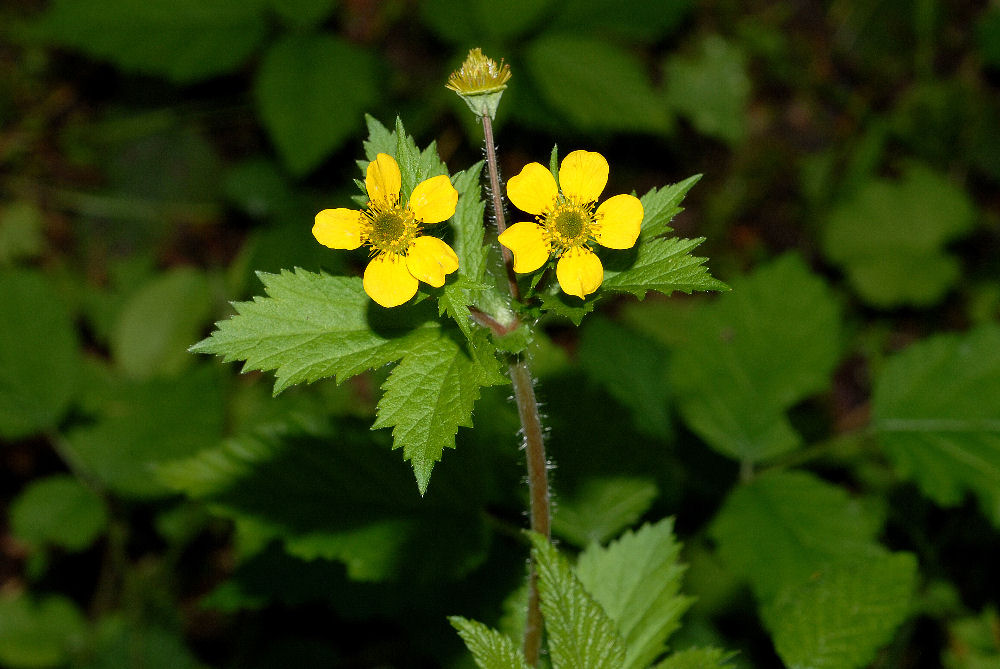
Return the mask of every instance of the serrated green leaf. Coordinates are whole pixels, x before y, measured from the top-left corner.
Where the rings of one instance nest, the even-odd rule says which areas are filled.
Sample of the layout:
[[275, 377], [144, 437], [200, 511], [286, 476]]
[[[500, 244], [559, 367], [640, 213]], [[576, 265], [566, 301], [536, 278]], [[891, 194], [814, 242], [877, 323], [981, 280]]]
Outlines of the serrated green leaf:
[[395, 132], [396, 148], [392, 154], [400, 167], [401, 175], [401, 201], [408, 200], [414, 188], [423, 181], [431, 177], [448, 174], [447, 168], [440, 159], [436, 147], [436, 142], [431, 142], [425, 149], [420, 150], [413, 137], [407, 134], [400, 118], [396, 117]]
[[673, 536], [673, 520], [668, 518], [651, 525], [647, 524], [634, 533], [630, 530], [606, 547], [593, 543], [581, 555], [574, 571], [584, 587], [614, 623], [623, 641], [626, 652], [624, 661], [616, 666], [620, 669], [644, 669], [666, 650], [666, 638], [680, 626], [679, 620], [694, 600], [679, 593], [684, 567], [678, 562], [680, 547]]
[[477, 666], [481, 669], [528, 669], [527, 665], [522, 654], [509, 637], [478, 622], [457, 616], [453, 616], [448, 619], [451, 624], [459, 633], [466, 646], [473, 655]]
[[633, 250], [606, 257], [603, 290], [630, 293], [643, 300], [648, 291], [656, 291], [668, 296], [677, 290], [689, 294], [694, 291], [728, 291], [727, 285], [711, 276], [704, 264], [707, 259], [690, 255], [690, 251], [702, 243], [705, 238], [689, 239], [672, 238], [664, 239], [643, 240]]
[[485, 204], [481, 196], [482, 191], [480, 181], [482, 168], [484, 163], [480, 161], [471, 167], [454, 175], [451, 180], [459, 195], [456, 211], [451, 220], [451, 225], [456, 234], [452, 245], [459, 258], [459, 274], [474, 282], [481, 282], [484, 276], [488, 249], [483, 244], [485, 229]]
[[819, 568], [803, 583], [787, 586], [764, 611], [765, 621], [771, 632], [778, 654], [790, 669], [853, 669], [868, 666], [879, 648], [891, 640], [893, 631], [911, 612], [913, 592], [916, 584], [917, 564], [913, 554], [896, 553], [869, 557], [862, 562], [841, 564]]
[[612, 621], [583, 586], [564, 557], [560, 555], [547, 539], [532, 532], [533, 554], [538, 575], [541, 606], [548, 638], [548, 646], [554, 669], [621, 669], [625, 660], [625, 646]]
[[203, 367], [175, 379], [156, 379], [144, 382], [134, 382], [111, 376], [109, 388], [90, 388], [92, 409], [97, 415], [94, 423], [78, 427], [66, 434], [62, 450], [79, 468], [121, 495], [132, 498], [147, 499], [165, 496], [171, 492], [155, 476], [155, 465], [185, 457], [216, 445], [221, 440], [225, 419], [224, 403], [217, 370]]
[[327, 377], [335, 377], [338, 382], [368, 369], [373, 369], [397, 360], [408, 351], [440, 337], [437, 325], [425, 306], [419, 305], [398, 308], [390, 312], [374, 305], [365, 293], [360, 278], [336, 277], [296, 269], [275, 274], [258, 273], [268, 295], [249, 302], [235, 303], [236, 316], [216, 324], [217, 330], [208, 338], [191, 347], [192, 352], [223, 355], [225, 362], [245, 360], [244, 370], [276, 371], [275, 394], [296, 383], [311, 382]]
[[671, 393], [668, 375], [668, 357], [665, 349], [638, 333], [606, 319], [592, 319], [581, 332], [578, 354], [581, 367], [591, 378], [605, 388], [610, 395], [632, 411], [636, 426], [641, 430], [654, 436], [666, 438], [673, 434], [669, 403]]
[[571, 495], [561, 494], [552, 519], [553, 532], [574, 545], [582, 548], [592, 543], [604, 543], [635, 522], [646, 512], [659, 493], [655, 483], [650, 479], [623, 477], [608, 477], [587, 480]]
[[797, 470], [764, 474], [736, 488], [727, 498], [710, 528], [710, 533], [716, 540], [723, 559], [749, 582], [760, 600], [769, 601], [787, 583], [803, 582], [818, 568], [828, 563], [877, 556], [885, 551], [874, 540], [882, 525], [882, 517], [860, 501], [851, 499], [843, 489], [824, 482], [810, 474]]
[[379, 98], [377, 62], [372, 53], [333, 37], [314, 34], [288, 34], [272, 45], [264, 56], [256, 80], [256, 99], [259, 113], [284, 162], [293, 173], [302, 176], [317, 166], [324, 158], [358, 130], [358, 118]]
[[951, 334], [938, 335], [913, 345], [889, 360], [876, 379], [873, 397], [873, 424], [880, 443], [902, 476], [915, 480], [925, 495], [943, 506], [958, 505], [967, 492], [975, 493], [984, 512], [996, 526], [1000, 526], [1000, 328], [990, 323], [963, 335]]
[[75, 604], [67, 598], [60, 596], [49, 596], [35, 602], [26, 595], [0, 598], [0, 663], [10, 667], [29, 669], [63, 666], [69, 658], [70, 651], [80, 646], [86, 631], [86, 620]]
[[745, 56], [741, 49], [717, 35], [708, 35], [702, 41], [699, 54], [693, 57], [677, 54], [668, 58], [664, 66], [667, 101], [678, 113], [686, 116], [701, 133], [724, 140], [730, 144], [738, 144], [746, 135], [746, 108], [751, 90], [751, 83], [746, 71]]
[[0, 272], [0, 364], [0, 437], [18, 439], [56, 426], [76, 397], [79, 388], [80, 352], [70, 314], [47, 279], [35, 272]]
[[843, 266], [853, 287], [866, 302], [883, 307], [904, 304], [925, 306], [937, 302], [954, 283], [960, 272], [957, 260], [943, 252], [943, 244], [962, 235], [972, 227], [975, 212], [968, 195], [944, 177], [921, 165], [910, 165], [899, 181], [877, 180], [868, 182], [848, 199], [834, 208], [823, 231], [823, 248], [830, 259]]
[[482, 368], [466, 354], [464, 350], [449, 338], [441, 337], [409, 351], [383, 385], [384, 394], [378, 405], [378, 414], [372, 429], [393, 427], [394, 449], [402, 448], [404, 459], [411, 461], [420, 493], [425, 494], [434, 464], [441, 459], [444, 448], [454, 448], [458, 427], [472, 427], [471, 414], [485, 376]]
[[158, 467], [159, 476], [171, 488], [208, 503], [215, 512], [235, 520], [240, 527], [254, 531], [260, 544], [279, 539], [288, 553], [302, 560], [337, 560], [345, 564], [349, 578], [362, 581], [440, 582], [441, 577], [461, 576], [483, 561], [488, 538], [481, 514], [484, 472], [473, 449], [455, 455], [460, 471], [438, 473], [435, 487], [422, 498], [413, 490], [411, 474], [385, 444], [366, 429], [344, 421], [336, 427], [281, 423], [230, 439], [189, 459]]
[[162, 274], [142, 286], [127, 300], [111, 333], [110, 344], [115, 362], [126, 374], [134, 378], [147, 378], [159, 374], [174, 375], [193, 361], [186, 349], [199, 334], [211, 314], [213, 302], [208, 283], [203, 274], [191, 268], [180, 268]]
[[80, 551], [91, 545], [104, 530], [108, 521], [107, 509], [100, 497], [73, 477], [68, 475], [55, 475], [32, 481], [12, 502], [10, 508], [10, 522], [12, 533], [19, 538], [36, 546], [55, 545], [71, 551]]
[[688, 425], [712, 447], [730, 457], [751, 462], [765, 460], [797, 447], [801, 439], [788, 422], [785, 411], [801, 400], [827, 387], [840, 354], [840, 310], [822, 279], [812, 274], [797, 255], [788, 255], [735, 282], [733, 292], [699, 308], [688, 323], [688, 340], [676, 348], [671, 376], [681, 413]]
[[605, 40], [578, 34], [559, 34], [546, 32], [527, 47], [525, 58], [527, 69], [545, 100], [580, 128], [595, 130], [622, 130], [667, 133], [672, 125], [672, 119], [653, 86], [643, 66], [632, 53]]
[[55, 0], [34, 26], [36, 37], [79, 50], [91, 56], [111, 61], [125, 70], [164, 76], [178, 83], [190, 83], [236, 70], [252, 53], [266, 35], [266, 25], [261, 14], [262, 0], [214, 0], [208, 3], [197, 0]]
[[675, 653], [658, 664], [652, 669], [728, 669], [733, 666], [730, 661], [734, 653], [715, 648], [689, 648]]
[[363, 176], [366, 172], [368, 162], [374, 161], [379, 153], [385, 153], [389, 155], [394, 155], [396, 151], [396, 134], [371, 115], [365, 113], [365, 121], [368, 132], [368, 136], [363, 145], [367, 161], [359, 161]]
[[640, 237], [641, 241], [649, 240], [670, 231], [669, 224], [675, 216], [684, 210], [679, 205], [689, 190], [701, 179], [702, 175], [698, 174], [677, 183], [658, 189], [654, 187], [639, 199], [643, 206], [644, 215], [641, 227]]

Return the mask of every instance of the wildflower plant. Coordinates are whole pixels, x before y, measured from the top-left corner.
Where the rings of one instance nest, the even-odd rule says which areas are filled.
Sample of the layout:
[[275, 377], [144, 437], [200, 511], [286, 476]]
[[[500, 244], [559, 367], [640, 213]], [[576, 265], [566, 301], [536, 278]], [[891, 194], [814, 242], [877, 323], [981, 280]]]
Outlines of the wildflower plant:
[[[560, 163], [557, 148], [552, 148], [549, 166], [530, 162], [503, 187], [498, 171], [492, 121], [511, 76], [510, 70], [474, 49], [446, 85], [464, 99], [483, 126], [486, 160], [454, 173], [441, 161], [434, 142], [421, 150], [398, 117], [391, 129], [369, 116], [356, 209], [335, 201], [316, 215], [311, 232], [319, 244], [342, 251], [366, 248], [370, 257], [362, 278], [292, 269], [258, 274], [266, 294], [234, 305], [236, 313], [191, 350], [244, 362], [243, 370], [275, 371], [275, 395], [292, 385], [333, 377], [339, 382], [364, 371], [394, 365], [383, 385], [373, 429], [392, 428], [393, 445], [411, 465], [421, 494], [427, 490], [433, 470], [447, 449], [455, 449], [458, 427], [473, 428], [472, 413], [482, 387], [511, 384], [521, 423], [527, 464], [533, 552], [521, 649], [499, 633], [460, 617], [452, 620], [481, 667], [535, 666], [539, 659], [544, 617], [553, 667], [645, 667], [664, 652], [666, 639], [689, 602], [676, 593], [680, 570], [670, 522], [665, 521], [596, 551], [574, 570], [549, 544], [551, 517], [542, 424], [530, 368], [530, 345], [541, 318], [567, 318], [577, 325], [603, 296], [624, 292], [642, 299], [651, 291], [662, 293], [727, 290], [691, 252], [704, 240], [672, 237], [669, 224], [698, 176], [641, 195], [622, 193], [602, 199], [611, 168], [602, 154], [584, 149], [571, 150]], [[654, 549], [661, 562], [647, 560], [642, 568], [656, 570], [665, 588], [646, 617], [612, 618], [641, 605], [621, 593], [601, 593], [600, 569], [633, 571], [629, 556]], [[503, 196], [532, 219], [507, 225]], [[706, 650], [699, 666], [723, 666], [726, 655]], [[483, 201], [484, 179], [491, 199]]]

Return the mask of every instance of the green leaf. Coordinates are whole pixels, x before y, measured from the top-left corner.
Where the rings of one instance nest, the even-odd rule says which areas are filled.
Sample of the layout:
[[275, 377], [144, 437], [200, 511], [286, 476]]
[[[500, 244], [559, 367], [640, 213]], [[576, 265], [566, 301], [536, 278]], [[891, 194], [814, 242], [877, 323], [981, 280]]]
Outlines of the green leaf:
[[614, 623], [623, 640], [626, 652], [625, 661], [615, 666], [621, 669], [644, 669], [666, 650], [666, 638], [680, 626], [679, 619], [694, 600], [679, 594], [684, 567], [678, 563], [680, 545], [674, 540], [672, 519], [667, 518], [652, 525], [647, 524], [634, 533], [629, 531], [605, 548], [593, 543], [581, 554], [576, 567], [576, 574], [583, 586]]
[[659, 95], [653, 88], [644, 66], [631, 52], [600, 39], [572, 34], [556, 34], [546, 32], [528, 46], [525, 56], [526, 66], [545, 100], [579, 128], [587, 130], [616, 130], [639, 131], [665, 134], [671, 129], [672, 121]]
[[10, 509], [10, 522], [13, 535], [38, 547], [50, 544], [72, 551], [80, 551], [90, 546], [105, 529], [108, 522], [107, 510], [101, 498], [70, 475], [55, 475], [33, 481], [12, 501]]
[[771, 605], [764, 609], [765, 621], [771, 632], [776, 649], [786, 666], [791, 668], [828, 669], [854, 669], [868, 666], [875, 658], [876, 651], [891, 640], [894, 630], [911, 612], [913, 592], [916, 584], [917, 566], [914, 556], [908, 553], [897, 553], [869, 557], [862, 562], [842, 564], [816, 569], [806, 582], [786, 587]]
[[431, 177], [449, 174], [445, 165], [441, 160], [436, 148], [436, 142], [431, 142], [425, 149], [420, 150], [413, 137], [407, 134], [400, 118], [396, 116], [394, 137], [396, 141], [395, 151], [390, 153], [396, 160], [401, 170], [401, 201], [408, 200], [413, 190], [418, 184]]
[[784, 412], [805, 398], [826, 388], [840, 355], [840, 310], [822, 279], [812, 274], [797, 255], [788, 255], [735, 282], [733, 291], [710, 304], [700, 306], [688, 323], [688, 340], [676, 348], [671, 376], [681, 413], [688, 425], [713, 448], [730, 457], [751, 462], [765, 460], [797, 447], [802, 439], [791, 426]]
[[422, 498], [414, 491], [409, 471], [390, 450], [382, 437], [345, 420], [336, 426], [300, 424], [288, 420], [228, 440], [220, 446], [159, 468], [160, 478], [173, 489], [208, 503], [214, 512], [235, 520], [240, 528], [256, 532], [261, 545], [274, 538], [281, 541], [286, 552], [306, 561], [337, 560], [345, 564], [349, 578], [361, 581], [440, 582], [441, 578], [464, 575], [484, 560], [488, 537], [482, 514], [485, 471], [474, 448], [455, 453], [457, 470], [438, 473], [435, 486]]
[[542, 611], [548, 636], [548, 646], [554, 669], [621, 669], [625, 660], [625, 646], [612, 621], [583, 586], [564, 557], [560, 555], [547, 539], [532, 532], [533, 554], [539, 580], [539, 591]]
[[374, 161], [379, 153], [385, 153], [389, 155], [394, 155], [396, 151], [396, 135], [395, 130], [390, 131], [385, 125], [369, 114], [365, 114], [366, 127], [368, 131], [368, 137], [364, 140], [363, 145], [366, 157], [366, 161], [357, 161], [364, 177], [369, 162]]
[[378, 414], [372, 429], [393, 427], [394, 449], [402, 448], [404, 459], [411, 461], [420, 493], [425, 494], [434, 464], [441, 459], [444, 448], [454, 448], [458, 427], [472, 427], [471, 416], [473, 407], [479, 396], [479, 388], [487, 379], [483, 369], [471, 359], [462, 348], [449, 338], [442, 337], [410, 350], [383, 385], [384, 394], [378, 405]]
[[995, 68], [1000, 68], [1000, 9], [992, 5], [984, 10], [977, 23], [976, 29], [978, 48], [985, 63]]
[[481, 669], [529, 669], [521, 652], [515, 645], [511, 638], [476, 621], [469, 620], [458, 616], [451, 616], [448, 621], [458, 632], [467, 647], [473, 655], [477, 666]]
[[578, 354], [581, 367], [591, 378], [605, 388], [610, 395], [632, 411], [636, 426], [643, 431], [656, 437], [668, 437], [673, 433], [669, 408], [670, 390], [668, 379], [668, 362], [666, 350], [646, 337], [606, 319], [593, 319], [581, 331]]
[[960, 504], [967, 491], [976, 494], [984, 513], [1000, 527], [1000, 328], [990, 323], [964, 334], [942, 334], [914, 344], [889, 360], [876, 378], [873, 396], [873, 424], [880, 443], [902, 476], [916, 481], [923, 493], [940, 505], [949, 506]]
[[937, 303], [960, 275], [958, 260], [942, 251], [945, 244], [967, 232], [973, 226], [975, 211], [968, 195], [944, 177], [921, 165], [910, 165], [898, 181], [880, 180], [871, 181], [833, 209], [823, 231], [823, 249], [829, 258], [843, 267], [853, 288], [867, 302], [880, 308], [906, 304], [925, 306]]
[[0, 664], [21, 669], [31, 669], [63, 666], [68, 659], [70, 651], [81, 645], [86, 629], [86, 621], [83, 615], [72, 601], [62, 596], [49, 596], [36, 602], [25, 595], [0, 598]]
[[559, 494], [552, 521], [553, 532], [574, 545], [582, 548], [592, 543], [604, 543], [635, 522], [647, 511], [659, 493], [655, 483], [649, 479], [629, 477], [606, 477], [586, 480], [572, 495]]
[[261, 0], [214, 0], [208, 3], [197, 0], [54, 0], [34, 26], [37, 37], [60, 45], [77, 49], [93, 57], [108, 60], [125, 70], [164, 76], [178, 83], [189, 83], [235, 71], [245, 62], [265, 36], [266, 25], [261, 14]]
[[186, 349], [199, 334], [211, 314], [213, 303], [208, 283], [203, 274], [191, 268], [180, 268], [163, 273], [138, 289], [126, 302], [111, 334], [111, 350], [116, 363], [128, 375], [135, 378], [148, 378], [157, 374], [170, 375], [175, 374], [193, 362]]
[[653, 669], [728, 669], [733, 666], [729, 661], [734, 654], [717, 648], [689, 648], [675, 653], [655, 666]]
[[455, 213], [451, 220], [451, 225], [456, 234], [452, 245], [460, 260], [458, 274], [474, 282], [482, 282], [485, 272], [488, 248], [484, 246], [485, 222], [484, 218], [485, 206], [481, 196], [482, 190], [480, 185], [481, 173], [484, 163], [480, 161], [471, 167], [452, 176], [452, 183], [459, 193], [459, 197]]
[[664, 64], [667, 102], [680, 114], [688, 118], [699, 132], [732, 144], [740, 143], [746, 135], [746, 108], [751, 90], [751, 83], [746, 71], [746, 59], [741, 49], [717, 35], [707, 35], [701, 43], [697, 56], [673, 55]]
[[275, 274], [258, 273], [268, 295], [234, 305], [238, 315], [216, 324], [217, 329], [210, 337], [191, 347], [192, 352], [223, 355], [225, 361], [245, 360], [244, 370], [276, 371], [275, 394], [297, 383], [312, 382], [325, 377], [334, 377], [340, 382], [367, 369], [374, 369], [399, 359], [408, 351], [439, 337], [438, 328], [423, 305], [397, 308], [391, 312], [374, 305], [364, 292], [360, 278], [335, 277], [296, 269]]
[[690, 255], [690, 251], [702, 243], [704, 238], [690, 240], [677, 238], [659, 239], [643, 240], [633, 250], [606, 255], [603, 289], [611, 291], [631, 293], [640, 299], [644, 299], [648, 291], [656, 291], [668, 296], [677, 290], [689, 294], [695, 290], [708, 291], [724, 291], [729, 289], [726, 284], [710, 276], [704, 263], [707, 259]]
[[1000, 639], [996, 638], [995, 630], [1000, 629], [1000, 618], [995, 608], [988, 607], [978, 616], [968, 616], [948, 623], [949, 648], [942, 654], [943, 666], [947, 669], [989, 669], [1000, 665]]
[[161, 463], [183, 458], [216, 445], [221, 439], [226, 416], [217, 370], [205, 367], [172, 379], [156, 379], [144, 382], [133, 382], [114, 377], [107, 381], [108, 388], [93, 387], [87, 390], [95, 396], [90, 399], [99, 415], [94, 423], [76, 428], [66, 435], [64, 450], [75, 465], [96, 478], [120, 495], [141, 499], [161, 497], [172, 492], [156, 478], [155, 467]]
[[295, 175], [304, 175], [319, 165], [325, 157], [360, 129], [357, 124], [365, 110], [379, 99], [377, 62], [372, 53], [332, 37], [312, 34], [290, 34], [273, 44], [266, 53], [257, 74], [256, 97], [259, 113], [285, 164]]
[[0, 267], [13, 264], [20, 260], [39, 256], [46, 245], [42, 230], [42, 212], [33, 204], [26, 201], [12, 203], [0, 209]]
[[640, 240], [645, 242], [670, 231], [669, 224], [676, 215], [684, 210], [679, 205], [689, 190], [701, 179], [702, 175], [697, 174], [677, 183], [659, 189], [655, 187], [649, 190], [640, 200], [643, 206], [644, 216], [641, 227]]
[[0, 437], [11, 439], [23, 438], [44, 430], [54, 428], [77, 396], [80, 359], [78, 344], [70, 315], [48, 280], [38, 273], [25, 271], [0, 273], [0, 352]]
[[717, 542], [722, 558], [749, 582], [760, 600], [769, 601], [786, 583], [805, 582], [815, 570], [828, 563], [856, 559], [866, 559], [881, 554], [884, 550], [874, 541], [882, 525], [882, 517], [860, 501], [851, 499], [843, 489], [824, 482], [807, 472], [785, 471], [764, 474], [736, 488], [727, 498], [709, 530]]

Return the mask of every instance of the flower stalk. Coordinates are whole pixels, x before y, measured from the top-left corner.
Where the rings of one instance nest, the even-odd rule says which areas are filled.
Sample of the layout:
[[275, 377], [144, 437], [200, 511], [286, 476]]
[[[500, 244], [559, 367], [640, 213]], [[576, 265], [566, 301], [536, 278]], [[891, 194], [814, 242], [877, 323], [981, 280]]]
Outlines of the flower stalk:
[[[499, 236], [507, 231], [492, 122], [501, 96], [510, 77], [509, 67], [485, 57], [479, 48], [470, 51], [462, 67], [450, 77], [447, 87], [455, 91], [481, 120], [483, 127], [492, 206]], [[509, 361], [509, 373], [523, 433], [529, 486], [529, 510], [531, 530], [550, 539], [551, 533], [551, 510], [543, 432], [538, 404], [535, 396], [531, 371], [522, 354]], [[543, 622], [539, 599], [537, 571], [533, 562], [529, 568], [529, 598], [522, 647], [524, 656], [529, 666], [537, 666], [541, 651]], [[514, 256], [510, 249], [501, 244], [501, 251], [507, 277], [509, 293], [514, 301], [521, 301], [521, 296], [514, 268]], [[497, 332], [499, 324], [479, 311], [477, 321]]]

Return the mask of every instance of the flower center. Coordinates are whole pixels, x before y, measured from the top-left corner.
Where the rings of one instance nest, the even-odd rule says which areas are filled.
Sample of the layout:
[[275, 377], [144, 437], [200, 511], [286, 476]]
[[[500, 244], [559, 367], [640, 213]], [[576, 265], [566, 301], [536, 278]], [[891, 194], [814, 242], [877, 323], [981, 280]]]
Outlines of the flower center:
[[596, 231], [596, 222], [593, 213], [593, 203], [579, 204], [573, 200], [560, 196], [553, 207], [546, 213], [540, 221], [546, 231], [550, 243], [558, 255], [562, 255], [565, 251], [586, 246]]
[[365, 221], [363, 231], [374, 255], [387, 253], [404, 255], [414, 240], [418, 236], [419, 226], [412, 213], [408, 207], [401, 206], [393, 202], [379, 202], [371, 201], [364, 213]]

